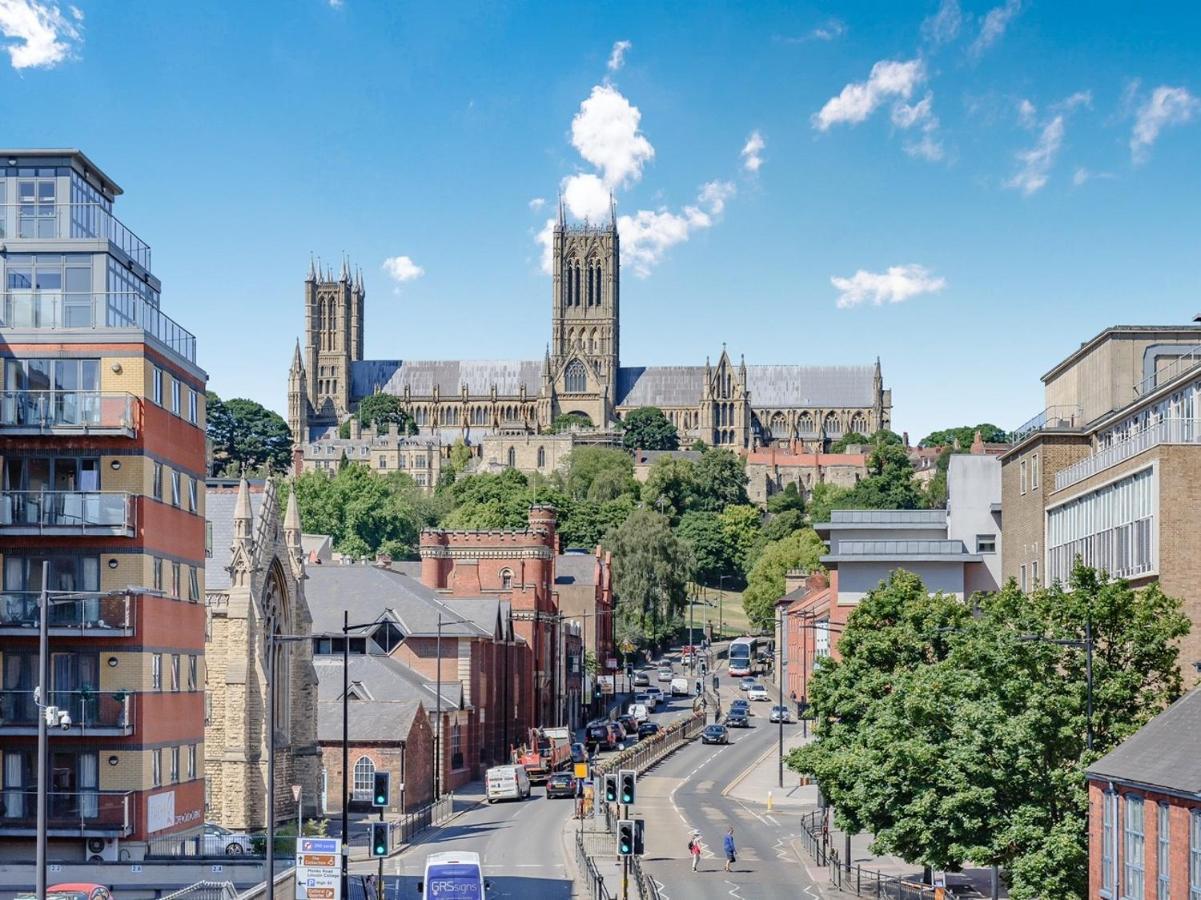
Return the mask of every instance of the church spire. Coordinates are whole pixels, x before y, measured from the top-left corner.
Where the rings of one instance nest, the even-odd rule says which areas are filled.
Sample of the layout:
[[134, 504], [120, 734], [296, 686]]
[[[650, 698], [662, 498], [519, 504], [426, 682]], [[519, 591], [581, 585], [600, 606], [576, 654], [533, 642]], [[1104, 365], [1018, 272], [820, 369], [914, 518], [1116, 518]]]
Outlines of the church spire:
[[566, 229], [566, 221], [565, 210], [561, 191], [558, 196], [558, 226], [560, 230]]
[[249, 493], [248, 483], [244, 471], [239, 482], [238, 492], [235, 505], [234, 520], [234, 530], [235, 542], [249, 544], [252, 539], [253, 516]]
[[617, 226], [616, 215], [616, 208], [615, 199], [612, 192], [610, 190], [609, 197], [610, 217], [611, 215], [610, 227], [612, 231], [616, 231]]
[[310, 266], [306, 280], [310, 282], [317, 282], [317, 269], [312, 252], [310, 255]]

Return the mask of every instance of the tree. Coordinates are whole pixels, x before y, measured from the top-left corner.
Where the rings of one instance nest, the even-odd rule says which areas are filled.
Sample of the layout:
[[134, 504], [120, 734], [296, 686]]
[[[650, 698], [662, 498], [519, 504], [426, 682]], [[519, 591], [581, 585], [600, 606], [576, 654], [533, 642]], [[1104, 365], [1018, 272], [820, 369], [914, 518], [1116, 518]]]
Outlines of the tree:
[[762, 533], [762, 517], [758, 508], [747, 504], [741, 505], [728, 505], [719, 515], [719, 521], [725, 538], [731, 549], [731, 558], [738, 573], [743, 576], [748, 569], [748, 564], [759, 549]]
[[696, 467], [690, 460], [669, 456], [658, 458], [651, 467], [646, 481], [641, 487], [641, 498], [643, 503], [667, 515], [674, 524], [687, 509], [698, 507], [696, 500], [700, 488], [696, 474]]
[[913, 476], [913, 467], [904, 448], [898, 444], [878, 443], [867, 458], [869, 476], [862, 480], [839, 500], [839, 508], [885, 509], [919, 509], [923, 503], [922, 491]]
[[844, 453], [849, 446], [859, 445], [864, 446], [869, 444], [869, 438], [857, 432], [850, 432], [845, 434], [831, 444], [829, 450], [830, 453]]
[[774, 619], [774, 604], [785, 592], [785, 574], [792, 569], [801, 568], [815, 571], [820, 569], [820, 557], [825, 553], [825, 545], [811, 528], [794, 533], [783, 539], [766, 545], [759, 554], [748, 574], [747, 587], [743, 594], [743, 606], [754, 628], [763, 629], [770, 627]]
[[214, 475], [236, 476], [242, 468], [259, 473], [284, 472], [291, 466], [292, 436], [286, 422], [276, 413], [251, 400], [237, 397], [223, 402], [216, 393], [209, 391], [206, 395], [206, 433], [212, 447], [212, 470]]
[[811, 523], [821, 523], [830, 521], [830, 514], [833, 509], [847, 507], [846, 499], [851, 491], [847, 488], [827, 482], [820, 482], [813, 487], [808, 507], [808, 518]]
[[782, 491], [769, 497], [766, 504], [767, 511], [772, 514], [780, 513], [791, 510], [803, 513], [805, 508], [804, 496], [796, 482], [788, 482]]
[[694, 470], [695, 494], [694, 502], [695, 508], [719, 511], [732, 504], [738, 505], [749, 503], [746, 488], [749, 480], [746, 471], [745, 460], [728, 449], [709, 448], [704, 451]]
[[463, 439], [460, 437], [455, 439], [450, 449], [448, 462], [450, 471], [456, 476], [463, 472], [471, 461], [473, 457], [472, 450], [468, 447]]
[[402, 401], [394, 395], [378, 391], [359, 401], [357, 415], [363, 427], [374, 425], [377, 430], [385, 430], [392, 424], [397, 424], [401, 434], [410, 435], [418, 433], [418, 427], [411, 417], [403, 408]]
[[689, 548], [694, 564], [693, 578], [699, 583], [708, 585], [717, 584], [721, 576], [732, 577], [738, 570], [734, 546], [717, 513], [702, 511], [688, 511], [682, 516], [677, 531], [679, 539]]
[[569, 412], [555, 417], [551, 424], [550, 430], [555, 433], [559, 433], [564, 431], [568, 431], [574, 428], [592, 428], [593, 424], [589, 416], [581, 412]]
[[795, 509], [788, 509], [783, 511], [770, 515], [762, 530], [763, 537], [769, 542], [783, 539], [789, 535], [804, 528], [806, 519], [803, 512]]
[[615, 499], [602, 502], [589, 500], [573, 501], [561, 511], [559, 530], [564, 546], [594, 549], [611, 530], [620, 526], [635, 508], [635, 499], [632, 495], [626, 494]]
[[676, 428], [659, 408], [651, 406], [634, 409], [626, 415], [622, 423], [624, 446], [629, 449], [654, 450], [676, 450], [678, 446], [678, 434]]
[[634, 510], [623, 523], [608, 534], [602, 544], [613, 553], [613, 587], [618, 599], [619, 620], [636, 621], [648, 640], [657, 644], [679, 625], [693, 563], [686, 547], [675, 535], [667, 518], [650, 509], [640, 508]]
[[984, 423], [974, 426], [962, 426], [933, 431], [920, 441], [919, 446], [924, 448], [953, 446], [957, 442], [962, 449], [967, 450], [973, 442], [976, 432], [980, 432], [982, 439], [985, 443], [1007, 443], [1009, 439], [1008, 433], [991, 423]]
[[567, 493], [574, 499], [601, 502], [614, 499], [625, 494], [637, 495], [639, 489], [633, 474], [633, 462], [629, 453], [623, 450], [601, 447], [575, 447], [568, 456], [565, 486]]

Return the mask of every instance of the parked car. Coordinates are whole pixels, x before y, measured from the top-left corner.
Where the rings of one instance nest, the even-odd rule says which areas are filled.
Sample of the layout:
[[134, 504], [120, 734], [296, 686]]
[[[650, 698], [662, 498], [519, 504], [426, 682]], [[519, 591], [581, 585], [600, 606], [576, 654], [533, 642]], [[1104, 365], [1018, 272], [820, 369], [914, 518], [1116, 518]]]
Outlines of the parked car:
[[588, 743], [604, 750], [615, 750], [620, 744], [621, 740], [616, 734], [616, 728], [612, 727], [610, 723], [594, 723], [588, 727], [586, 737]]
[[[113, 900], [113, 896], [107, 887], [90, 882], [76, 882], [52, 885], [47, 888], [47, 900]], [[18, 894], [16, 900], [36, 900], [35, 893]]]
[[239, 856], [251, 853], [251, 837], [243, 832], [235, 832], [214, 823], [205, 823], [203, 830], [203, 854], [209, 856], [218, 855]]
[[634, 674], [633, 683], [635, 687], [646, 687], [650, 685], [650, 677], [644, 672], [641, 671]]
[[766, 688], [762, 684], [758, 684], [747, 690], [747, 699], [754, 701], [769, 701], [770, 699]]
[[663, 690], [657, 686], [651, 686], [646, 689], [645, 693], [655, 701], [656, 706], [660, 704], [666, 704], [667, 698]]
[[725, 725], [729, 728], [746, 728], [750, 727], [749, 719], [747, 713], [741, 710], [731, 710], [725, 717]]
[[757, 680], [752, 677], [745, 677], [741, 680], [739, 689], [744, 692], [748, 690], [752, 687], [758, 684]]
[[584, 743], [574, 742], [571, 746], [571, 758], [573, 764], [585, 763], [588, 762], [589, 756], [587, 749]]
[[574, 798], [577, 793], [577, 781], [573, 773], [560, 772], [551, 775], [546, 785], [546, 799], [563, 798]]
[[786, 723], [793, 722], [788, 707], [779, 705], [775, 705], [771, 709], [769, 718], [770, 722], [775, 723], [781, 722]]
[[673, 677], [673, 670], [669, 667], [658, 668], [656, 680], [661, 683], [670, 683]]
[[701, 739], [703, 744], [729, 744], [728, 733], [726, 726], [718, 724], [709, 724], [702, 732]]
[[638, 730], [638, 736], [639, 740], [652, 736], [660, 732], [661, 729], [658, 723], [648, 721], [640, 724]]

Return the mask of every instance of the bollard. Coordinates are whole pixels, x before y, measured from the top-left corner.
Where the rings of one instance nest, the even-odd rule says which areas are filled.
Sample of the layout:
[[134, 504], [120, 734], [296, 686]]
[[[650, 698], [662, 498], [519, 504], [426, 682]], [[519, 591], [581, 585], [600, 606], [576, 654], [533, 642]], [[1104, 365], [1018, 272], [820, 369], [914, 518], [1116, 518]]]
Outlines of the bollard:
[[773, 797], [772, 792], [769, 791], [767, 797], [767, 811], [770, 812], [773, 810]]

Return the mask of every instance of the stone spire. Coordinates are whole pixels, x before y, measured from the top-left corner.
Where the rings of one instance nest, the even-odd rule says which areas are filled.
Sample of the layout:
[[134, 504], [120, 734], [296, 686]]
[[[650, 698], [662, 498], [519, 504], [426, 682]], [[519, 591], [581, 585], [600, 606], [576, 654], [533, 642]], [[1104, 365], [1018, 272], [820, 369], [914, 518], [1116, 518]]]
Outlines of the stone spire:
[[566, 225], [566, 221], [565, 210], [561, 192], [559, 193], [558, 200], [558, 225], [560, 229], [565, 229]]
[[294, 544], [299, 547], [302, 528], [294, 484], [289, 493], [284, 519], [284, 532], [290, 546]]
[[238, 493], [235, 505], [234, 520], [235, 541], [249, 543], [253, 540], [253, 516], [249, 493], [248, 483], [244, 473], [240, 479]]
[[611, 219], [610, 228], [615, 232], [617, 228], [616, 213], [616, 205], [613, 193], [610, 190], [609, 197], [609, 202]]
[[350, 282], [351, 278], [348, 257], [344, 254], [342, 263], [341, 280], [345, 282]]
[[310, 266], [306, 280], [310, 282], [317, 282], [317, 267], [313, 255], [310, 253]]

